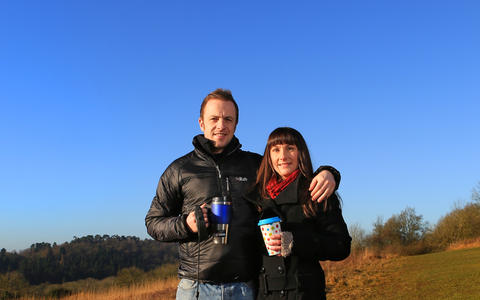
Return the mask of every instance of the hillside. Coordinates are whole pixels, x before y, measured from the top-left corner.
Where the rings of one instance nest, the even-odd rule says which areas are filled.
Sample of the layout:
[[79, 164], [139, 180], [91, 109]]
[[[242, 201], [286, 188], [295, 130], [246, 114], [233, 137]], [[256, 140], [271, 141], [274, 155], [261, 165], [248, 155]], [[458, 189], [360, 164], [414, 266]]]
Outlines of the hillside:
[[360, 264], [353, 264], [349, 266], [347, 261], [342, 267], [344, 269], [340, 272], [340, 266], [335, 270], [336, 276], [332, 278], [327, 274], [329, 290], [327, 296], [328, 300], [345, 299], [429, 299], [435, 300], [442, 299], [480, 299], [480, 248], [474, 248], [414, 256], [376, 259], [369, 259]]
[[0, 275], [10, 272], [17, 271], [24, 275], [30, 285], [36, 285], [47, 282], [56, 284], [90, 278], [101, 280], [110, 276], [116, 276], [119, 270], [134, 266], [146, 272], [151, 270], [163, 264], [176, 263], [178, 259], [178, 252], [175, 243], [161, 243], [148, 239], [142, 240], [137, 237], [127, 236], [90, 235], [80, 238], [74, 237], [73, 241], [59, 245], [42, 242], [34, 244], [29, 248], [19, 253], [10, 253], [2, 249], [0, 253]]

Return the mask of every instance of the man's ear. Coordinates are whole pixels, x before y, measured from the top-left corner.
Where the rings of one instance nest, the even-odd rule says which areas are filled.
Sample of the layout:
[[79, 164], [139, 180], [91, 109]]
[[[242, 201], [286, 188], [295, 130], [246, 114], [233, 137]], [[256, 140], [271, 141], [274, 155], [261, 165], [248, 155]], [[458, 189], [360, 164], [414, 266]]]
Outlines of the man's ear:
[[202, 130], [203, 133], [205, 130], [204, 124], [202, 118], [200, 117], [198, 121], [199, 121], [199, 125], [201, 130]]

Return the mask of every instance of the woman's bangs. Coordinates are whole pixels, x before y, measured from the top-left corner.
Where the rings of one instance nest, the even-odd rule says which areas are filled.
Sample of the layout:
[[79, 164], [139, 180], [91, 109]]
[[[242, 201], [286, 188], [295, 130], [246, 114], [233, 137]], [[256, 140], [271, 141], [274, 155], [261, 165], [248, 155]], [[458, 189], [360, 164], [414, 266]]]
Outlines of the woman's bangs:
[[296, 145], [296, 142], [293, 136], [293, 135], [288, 132], [283, 132], [279, 130], [280, 131], [274, 132], [273, 132], [269, 139], [268, 146], [269, 144], [269, 148], [280, 144]]

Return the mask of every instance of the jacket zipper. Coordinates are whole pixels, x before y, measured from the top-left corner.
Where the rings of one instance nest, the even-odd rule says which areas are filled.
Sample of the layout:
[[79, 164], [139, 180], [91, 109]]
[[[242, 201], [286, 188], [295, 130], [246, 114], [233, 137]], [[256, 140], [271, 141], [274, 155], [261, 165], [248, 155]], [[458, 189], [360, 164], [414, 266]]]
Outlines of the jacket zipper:
[[220, 169], [218, 165], [218, 164], [215, 163], [215, 166], [218, 173], [218, 186], [220, 190], [222, 195], [218, 195], [220, 196], [223, 196], [224, 195], [222, 183], [222, 177]]

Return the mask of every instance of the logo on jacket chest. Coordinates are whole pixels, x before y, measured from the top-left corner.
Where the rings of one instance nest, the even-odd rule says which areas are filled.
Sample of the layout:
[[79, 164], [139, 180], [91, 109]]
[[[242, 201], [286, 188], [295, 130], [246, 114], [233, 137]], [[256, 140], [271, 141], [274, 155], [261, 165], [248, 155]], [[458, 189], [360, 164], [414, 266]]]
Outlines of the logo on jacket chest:
[[235, 180], [238, 181], [244, 182], [248, 181], [247, 177], [235, 177]]

